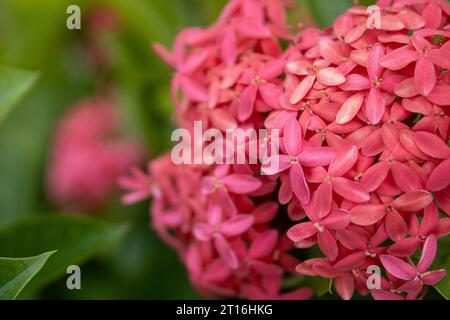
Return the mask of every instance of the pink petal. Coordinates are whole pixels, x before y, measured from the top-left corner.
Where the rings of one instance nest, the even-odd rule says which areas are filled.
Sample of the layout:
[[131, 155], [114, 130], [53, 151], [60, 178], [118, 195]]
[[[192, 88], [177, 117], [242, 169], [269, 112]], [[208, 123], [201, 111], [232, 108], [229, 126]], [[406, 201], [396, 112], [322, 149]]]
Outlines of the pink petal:
[[369, 157], [374, 156], [384, 151], [385, 147], [384, 142], [382, 138], [382, 130], [378, 129], [375, 129], [375, 130], [371, 132], [367, 138], [362, 142], [361, 149], [361, 153], [365, 156]]
[[231, 273], [232, 273], [230, 268], [219, 259], [216, 259], [208, 265], [207, 269], [203, 274], [204, 280], [210, 282], [220, 282], [224, 281], [228, 278], [230, 277]]
[[219, 255], [227, 265], [233, 269], [237, 269], [239, 265], [239, 263], [237, 257], [235, 253], [225, 238], [220, 234], [216, 234], [214, 238], [214, 245]]
[[227, 109], [223, 108], [218, 108], [210, 111], [210, 117], [211, 123], [213, 127], [224, 131], [228, 129], [236, 129], [238, 126], [237, 121], [233, 115]]
[[366, 102], [365, 113], [369, 121], [373, 124], [378, 124], [383, 116], [385, 109], [386, 102], [384, 96], [379, 88], [371, 88], [367, 97]]
[[383, 70], [383, 68], [381, 65], [381, 58], [385, 55], [385, 51], [383, 46], [381, 45], [377, 45], [373, 46], [369, 53], [367, 60], [367, 70], [369, 77], [372, 81], [380, 78]]
[[340, 86], [341, 89], [347, 91], [357, 91], [366, 90], [370, 88], [371, 87], [371, 83], [369, 79], [368, 78], [358, 74], [351, 74], [346, 76], [346, 82]]
[[327, 183], [321, 183], [313, 195], [311, 203], [311, 209], [316, 217], [319, 219], [321, 219], [329, 213], [331, 208], [332, 200], [332, 189], [331, 184]]
[[416, 251], [419, 245], [419, 241], [417, 239], [413, 238], [405, 238], [398, 241], [393, 244], [387, 249], [387, 253], [390, 255], [398, 257], [408, 257], [414, 254]]
[[416, 89], [415, 82], [415, 78], [412, 77], [404, 80], [395, 87], [394, 92], [397, 96], [404, 98], [408, 98], [416, 96], [419, 94], [418, 90]]
[[391, 94], [394, 95], [396, 87], [403, 81], [408, 78], [404, 76], [399, 74], [393, 74], [389, 75], [389, 73], [386, 73], [386, 77], [384, 78], [380, 84], [379, 88], [386, 92]]
[[445, 189], [450, 183], [450, 159], [444, 161], [437, 165], [430, 175], [426, 185], [427, 190], [433, 191], [433, 192]]
[[441, 15], [441, 10], [439, 6], [437, 1], [430, 1], [427, 6], [424, 10], [422, 14], [423, 17], [426, 23], [426, 27], [433, 29], [439, 28], [441, 21], [442, 16]]
[[294, 118], [290, 118], [286, 123], [284, 129], [283, 137], [283, 141], [287, 154], [293, 156], [297, 156], [302, 150], [302, 132], [299, 122]]
[[287, 204], [292, 198], [292, 190], [290, 182], [290, 176], [288, 175], [283, 175], [280, 177], [281, 183], [280, 188], [278, 193], [278, 197], [280, 204]]
[[348, 228], [341, 230], [337, 230], [336, 233], [338, 239], [341, 244], [346, 248], [353, 251], [358, 250], [363, 250], [367, 249], [367, 240], [362, 234], [355, 231], [353, 231]]
[[152, 48], [159, 57], [168, 65], [175, 69], [176, 67], [176, 65], [174, 57], [165, 47], [158, 43], [153, 43], [152, 46]]
[[291, 167], [291, 164], [288, 156], [284, 155], [273, 155], [265, 160], [262, 164], [262, 166], [261, 170], [264, 175], [274, 175], [279, 173]]
[[412, 30], [416, 30], [424, 27], [425, 25], [425, 21], [422, 17], [422, 16], [415, 12], [415, 11], [407, 9], [402, 9], [398, 14], [407, 29]]
[[342, 40], [345, 35], [352, 29], [354, 24], [353, 19], [351, 14], [343, 14], [336, 19], [333, 25], [333, 29], [338, 38]]
[[262, 186], [262, 182], [259, 179], [249, 175], [239, 174], [232, 174], [223, 178], [222, 181], [225, 186], [229, 192], [240, 194], [245, 194], [250, 193], [257, 190]]
[[303, 170], [301, 166], [299, 165], [293, 165], [290, 170], [290, 177], [291, 187], [293, 192], [299, 201], [303, 204], [308, 204], [310, 200], [310, 194], [308, 185], [307, 185]]
[[237, 52], [236, 37], [235, 32], [233, 28], [227, 28], [221, 42], [221, 53], [224, 61], [227, 66], [231, 66], [235, 64], [237, 57]]
[[420, 229], [416, 232], [420, 232], [420, 234], [429, 234], [433, 232], [434, 230], [438, 225], [440, 220], [439, 217], [439, 212], [434, 202], [427, 206], [424, 210], [423, 218], [420, 225]]
[[320, 166], [324, 166], [329, 164], [333, 158], [336, 152], [335, 149], [327, 147], [320, 147], [316, 148], [306, 148], [298, 155], [298, 159], [299, 163], [305, 166], [313, 167]]
[[273, 201], [269, 201], [261, 204], [252, 212], [252, 214], [255, 218], [255, 224], [262, 224], [267, 223], [273, 220], [278, 213], [279, 209], [279, 206], [277, 202]]
[[263, 101], [269, 106], [274, 109], [279, 109], [280, 106], [279, 99], [283, 92], [282, 88], [274, 84], [270, 83], [265, 83], [267, 84], [261, 84], [259, 87], [259, 92]]
[[361, 38], [367, 29], [366, 22], [364, 21], [357, 25], [348, 32], [347, 33], [344, 38], [344, 42], [347, 43], [351, 43]]
[[422, 275], [421, 276], [423, 282], [428, 285], [434, 285], [441, 281], [447, 274], [447, 272], [445, 269], [441, 269], [439, 270], [431, 271], [426, 273]]
[[347, 123], [353, 119], [356, 116], [360, 109], [364, 100], [364, 94], [362, 93], [356, 93], [346, 100], [339, 110], [336, 116], [336, 122], [339, 124], [343, 124]]
[[249, 250], [248, 254], [250, 258], [259, 260], [271, 254], [275, 248], [277, 244], [278, 240], [278, 234], [277, 230], [271, 229], [264, 232], [259, 235], [253, 240]]
[[193, 228], [193, 233], [196, 239], [200, 240], [201, 241], [208, 241], [212, 239], [212, 232], [213, 230], [210, 225], [203, 223], [197, 223]]
[[220, 232], [226, 236], [231, 237], [239, 235], [245, 232], [253, 225], [254, 219], [253, 215], [245, 214], [240, 214], [234, 216], [220, 224]]
[[431, 103], [424, 97], [420, 96], [415, 98], [409, 99], [403, 99], [402, 104], [403, 107], [408, 111], [414, 113], [419, 113], [425, 115], [429, 114], [433, 111], [433, 107]]
[[327, 228], [333, 230], [341, 230], [346, 228], [349, 224], [351, 220], [351, 215], [348, 211], [342, 210], [336, 210], [332, 212], [322, 220], [322, 224]]
[[418, 272], [423, 273], [430, 267], [434, 260], [436, 256], [437, 250], [437, 240], [435, 235], [431, 234], [426, 239], [422, 248], [422, 254], [420, 260], [417, 265], [417, 268]]
[[400, 130], [399, 134], [399, 138], [402, 146], [408, 151], [410, 152], [417, 157], [421, 159], [427, 159], [427, 156], [417, 147], [416, 142], [416, 137], [414, 132], [413, 131], [404, 129], [405, 130]]
[[[446, 45], [446, 47], [444, 50], [444, 46], [440, 49], [436, 49], [429, 52], [428, 57], [431, 62], [440, 67], [444, 69], [450, 69], [450, 54], [449, 56], [450, 45]], [[449, 43], [448, 41], [446, 44]]]
[[373, 165], [368, 169], [364, 173], [360, 181], [360, 183], [366, 191], [371, 192], [375, 191], [381, 184], [386, 178], [388, 174], [390, 169], [390, 165], [385, 161], [381, 161]]
[[387, 14], [385, 15], [381, 15], [381, 28], [382, 30], [391, 31], [396, 31], [401, 30], [405, 28], [405, 26], [401, 19], [397, 15]]
[[313, 295], [314, 293], [313, 289], [305, 287], [306, 288], [301, 288], [290, 291], [282, 294], [280, 298], [283, 300], [306, 300], [310, 299]]
[[234, 24], [236, 28], [242, 36], [250, 38], [261, 39], [268, 38], [272, 35], [270, 31], [266, 26], [256, 19], [250, 18], [246, 18], [248, 19], [241, 19]]
[[357, 251], [359, 252], [350, 253], [349, 255], [342, 259], [337, 262], [333, 267], [334, 268], [340, 270], [346, 271], [351, 270], [360, 266], [363, 264], [366, 258], [366, 255], [364, 251]]
[[288, 228], [287, 234], [288, 238], [295, 242], [297, 242], [303, 240], [312, 236], [317, 233], [318, 230], [316, 228], [312, 222], [303, 222], [305, 223], [300, 223], [295, 225], [289, 229]]
[[369, 204], [365, 205], [359, 205], [355, 207], [351, 210], [351, 223], [362, 226], [369, 226], [374, 224], [383, 218], [387, 214], [385, 205], [377, 204]]
[[186, 97], [195, 102], [206, 102], [208, 99], [208, 91], [198, 82], [186, 76], [181, 75], [179, 78], [179, 82], [182, 90]]
[[286, 65], [286, 71], [293, 74], [305, 76], [309, 74], [309, 69], [310, 69], [312, 65], [308, 61], [304, 60], [295, 60], [293, 61], [289, 61]]
[[436, 85], [433, 90], [428, 96], [427, 98], [433, 103], [441, 106], [445, 106], [448, 105], [448, 102], [450, 98], [450, 88], [448, 85], [442, 84], [444, 85]]
[[213, 227], [214, 226], [222, 222], [223, 218], [223, 209], [220, 205], [216, 203], [213, 203], [208, 205], [207, 212], [208, 224]]
[[285, 23], [286, 17], [286, 13], [285, 11], [284, 4], [279, 2], [275, 0], [271, 0], [267, 2], [267, 13], [271, 21], [272, 21], [278, 24], [282, 24]]
[[408, 166], [399, 162], [395, 162], [392, 164], [392, 168], [391, 172], [393, 177], [396, 184], [402, 191], [406, 192], [418, 190], [422, 188], [421, 182], [415, 171]]
[[290, 99], [290, 103], [292, 104], [296, 104], [302, 100], [306, 95], [312, 87], [315, 81], [316, 77], [311, 75], [309, 75], [304, 78], [296, 88], [293, 93]]
[[373, 296], [374, 300], [405, 300], [402, 296], [389, 291], [378, 289], [374, 289], [376, 290], [371, 290], [372, 298]]
[[335, 177], [332, 181], [333, 181], [333, 190], [342, 197], [350, 201], [357, 203], [365, 202], [370, 200], [370, 196], [359, 183], [354, 182], [347, 179], [339, 177]]
[[277, 265], [273, 264], [271, 264], [257, 260], [253, 260], [251, 263], [251, 268], [256, 272], [262, 276], [270, 278], [279, 277], [281, 276], [283, 272], [282, 268]]
[[406, 280], [413, 280], [416, 276], [416, 271], [411, 265], [396, 257], [391, 256], [387, 255], [380, 255], [380, 259], [383, 265], [389, 273], [399, 279]]
[[334, 286], [337, 292], [342, 299], [346, 300], [350, 300], [352, 297], [354, 290], [354, 281], [352, 276], [347, 275], [343, 275], [334, 279]]
[[358, 158], [358, 150], [356, 146], [351, 145], [347, 147], [341, 148], [337, 151], [329, 166], [329, 174], [334, 177], [341, 177], [349, 171], [355, 164]]
[[417, 50], [412, 50], [407, 47], [402, 47], [392, 51], [387, 54], [381, 58], [380, 63], [382, 66], [390, 70], [400, 70], [404, 68], [412, 62], [416, 61], [419, 56]]
[[346, 81], [345, 77], [339, 69], [331, 67], [327, 68], [324, 68], [318, 71], [317, 74], [317, 79], [320, 84], [327, 86], [336, 86], [342, 84]]
[[284, 60], [280, 59], [273, 59], [275, 60], [271, 60], [262, 66], [258, 73], [259, 73], [260, 78], [266, 80], [272, 80], [279, 77], [283, 72], [286, 64]]
[[248, 119], [251, 115], [252, 114], [254, 109], [254, 105], [256, 98], [258, 87], [255, 85], [251, 84], [245, 88], [241, 95], [238, 111], [238, 117], [239, 121], [244, 121]]
[[338, 253], [338, 247], [335, 239], [331, 232], [326, 229], [322, 231], [317, 233], [317, 239], [319, 247], [324, 254], [330, 261], [334, 261], [337, 257]]
[[197, 52], [190, 54], [188, 58], [184, 61], [183, 65], [179, 66], [180, 72], [187, 75], [188, 74], [192, 74], [196, 72], [200, 67], [200, 66], [204, 64], [209, 55], [209, 54], [208, 50], [205, 50], [201, 52]]
[[418, 211], [424, 208], [430, 204], [433, 200], [433, 198], [429, 192], [422, 190], [414, 191], [405, 193], [400, 196], [393, 201], [393, 206], [397, 209], [403, 211], [407, 211], [411, 212]]
[[415, 85], [419, 93], [425, 96], [428, 96], [434, 88], [436, 84], [436, 72], [435, 68], [433, 64], [429, 59], [425, 58], [421, 58], [416, 62], [415, 73]]
[[401, 239], [403, 239], [406, 233], [408, 228], [406, 223], [401, 215], [395, 210], [392, 210], [394, 211], [388, 213], [385, 217], [385, 223], [386, 233], [388, 234], [389, 238], [393, 240], [394, 241], [398, 241]]
[[343, 57], [341, 51], [339, 42], [333, 41], [330, 39], [321, 39], [319, 43], [319, 52], [322, 57], [326, 60], [331, 62], [336, 65], [340, 65], [343, 61]]
[[436, 135], [428, 132], [420, 131], [422, 132], [416, 132], [415, 137], [415, 141], [419, 149], [426, 154], [432, 157], [440, 159], [446, 159], [450, 158], [450, 149], [444, 141]]
[[144, 190], [144, 191], [131, 192], [121, 197], [121, 201], [122, 203], [127, 205], [136, 203], [146, 199], [151, 196], [147, 193], [149, 192]]

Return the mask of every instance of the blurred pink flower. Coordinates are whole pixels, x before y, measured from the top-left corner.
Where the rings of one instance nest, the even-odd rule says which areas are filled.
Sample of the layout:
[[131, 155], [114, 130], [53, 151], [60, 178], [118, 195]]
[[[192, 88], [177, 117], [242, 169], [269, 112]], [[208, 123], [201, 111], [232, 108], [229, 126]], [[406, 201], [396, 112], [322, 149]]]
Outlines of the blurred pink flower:
[[47, 174], [47, 190], [50, 198], [57, 206], [66, 211], [76, 211], [93, 210], [107, 201], [117, 189], [116, 181], [118, 177], [124, 174], [130, 166], [139, 162], [143, 155], [142, 148], [134, 142], [117, 138], [119, 131], [119, 119], [116, 111], [108, 100], [97, 98], [93, 98], [82, 102], [71, 108], [61, 121], [56, 131]]

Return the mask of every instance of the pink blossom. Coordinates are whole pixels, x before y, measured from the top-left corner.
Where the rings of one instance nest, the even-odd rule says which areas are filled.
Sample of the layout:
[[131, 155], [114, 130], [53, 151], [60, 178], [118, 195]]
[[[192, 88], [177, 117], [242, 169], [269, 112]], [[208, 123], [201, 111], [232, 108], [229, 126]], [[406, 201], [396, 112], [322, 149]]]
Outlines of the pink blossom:
[[[442, 0], [380, 0], [377, 4], [381, 9], [381, 27], [372, 29], [366, 7], [356, 5], [336, 19], [331, 29], [306, 28], [290, 35], [285, 19], [290, 2], [271, 0], [230, 0], [215, 25], [205, 28], [189, 28], [179, 34], [171, 51], [154, 44], [155, 51], [175, 70], [171, 88], [177, 125], [191, 131], [193, 121], [202, 120], [205, 128], [217, 128], [223, 131], [230, 128], [277, 129], [282, 133], [280, 154], [270, 154], [268, 160], [249, 165], [173, 165], [168, 154], [151, 162], [148, 175], [136, 170], [121, 182], [130, 193], [123, 198], [124, 202], [132, 202], [152, 196], [151, 220], [159, 235], [176, 250], [186, 266], [192, 283], [202, 294], [225, 297], [256, 299], [303, 299], [311, 297], [311, 289], [301, 287], [285, 292], [281, 285], [283, 278], [293, 275], [333, 279], [334, 290], [344, 299], [350, 299], [356, 293], [365, 296], [371, 294], [374, 299], [421, 299], [426, 295], [428, 285], [433, 285], [445, 276], [445, 270], [427, 271], [438, 250], [436, 239], [450, 234], [450, 218], [441, 214], [450, 215], [450, 150], [448, 146], [450, 86], [449, 25], [450, 5]], [[367, 267], [377, 265], [388, 277], [381, 277], [381, 289], [369, 289]], [[305, 251], [317, 244], [321, 254], [300, 262], [292, 253]], [[418, 250], [422, 250], [422, 257], [416, 267], [412, 262]], [[235, 153], [247, 152], [248, 145], [244, 143]], [[281, 46], [281, 40], [289, 40], [286, 47]]]
[[84, 101], [71, 108], [61, 121], [57, 129], [47, 175], [47, 188], [49, 196], [55, 204], [66, 211], [93, 210], [105, 203], [113, 194], [117, 190], [116, 179], [125, 173], [129, 167], [138, 163], [142, 157], [142, 148], [135, 142], [121, 138], [114, 138], [119, 132], [119, 120], [115, 108], [107, 99], [93, 98]]

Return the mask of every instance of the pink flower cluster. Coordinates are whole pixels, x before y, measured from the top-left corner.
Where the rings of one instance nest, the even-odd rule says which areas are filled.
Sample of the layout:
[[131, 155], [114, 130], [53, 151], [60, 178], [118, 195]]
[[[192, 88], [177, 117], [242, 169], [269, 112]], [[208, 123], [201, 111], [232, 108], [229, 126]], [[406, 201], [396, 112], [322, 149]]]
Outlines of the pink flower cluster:
[[[288, 277], [306, 275], [333, 279], [334, 289], [344, 299], [350, 299], [356, 290], [361, 296], [370, 294], [376, 299], [415, 299], [423, 297], [429, 285], [434, 285], [446, 275], [446, 270], [428, 271], [437, 253], [437, 239], [450, 233], [450, 184], [450, 149], [447, 145], [449, 124], [450, 14], [450, 5], [445, 0], [381, 0], [377, 4], [380, 9], [378, 28], [372, 28], [368, 21], [372, 18], [362, 6], [354, 6], [337, 19], [332, 27], [324, 30], [309, 27], [292, 36], [286, 24], [287, 2], [278, 0], [231, 0], [215, 24], [207, 28], [190, 28], [179, 33], [171, 53], [156, 44], [155, 49], [176, 72], [171, 85], [177, 123], [184, 128], [191, 129], [195, 120], [202, 120], [208, 126], [223, 130], [233, 128], [277, 129], [282, 131], [279, 170], [273, 170], [264, 163], [257, 165], [174, 165], [168, 154], [150, 163], [148, 175], [135, 168], [131, 176], [122, 178], [122, 185], [130, 190], [123, 202], [130, 203], [153, 196], [152, 221], [160, 236], [176, 249], [187, 267], [190, 278], [197, 288], [207, 294], [255, 299], [305, 299], [313, 295], [310, 288], [284, 289], [281, 281]], [[374, 265], [382, 268], [381, 287], [372, 290], [367, 287], [367, 268]], [[322, 251], [322, 256], [311, 256], [315, 250], [305, 250], [316, 246]], [[421, 252], [421, 258], [416, 265], [412, 262]], [[259, 175], [261, 167], [267, 175]]]
[[117, 112], [111, 102], [103, 98], [91, 98], [72, 107], [59, 124], [56, 132], [47, 174], [47, 190], [51, 200], [63, 210], [76, 212], [95, 209], [102, 205], [117, 189], [117, 178], [126, 173], [129, 167], [139, 163], [143, 155], [142, 148], [134, 142], [118, 138], [120, 131], [120, 124]]

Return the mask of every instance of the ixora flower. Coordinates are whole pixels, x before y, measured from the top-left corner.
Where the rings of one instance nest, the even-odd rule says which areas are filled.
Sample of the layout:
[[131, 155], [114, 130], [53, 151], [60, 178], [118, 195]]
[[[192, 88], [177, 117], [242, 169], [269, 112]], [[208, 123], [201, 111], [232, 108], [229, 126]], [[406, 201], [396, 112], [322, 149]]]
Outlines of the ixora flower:
[[[117, 189], [116, 180], [127, 171], [130, 166], [138, 164], [141, 160], [143, 155], [141, 147], [134, 142], [123, 139], [116, 139], [119, 132], [119, 118], [114, 106], [106, 98], [89, 98], [73, 106], [63, 118], [57, 128], [47, 175], [47, 187], [48, 193], [53, 202], [63, 210], [73, 212], [89, 210], [93, 210], [102, 205]], [[133, 196], [133, 200], [138, 198]]]
[[[123, 197], [126, 204], [153, 196], [151, 212], [153, 225], [160, 236], [178, 252], [195, 287], [206, 295], [255, 299], [308, 299], [314, 292], [308, 287], [284, 288], [281, 280], [291, 277], [320, 277], [332, 279], [335, 290], [344, 299], [350, 299], [355, 293], [380, 299], [420, 299], [426, 294], [428, 286], [437, 284], [446, 274], [445, 270], [427, 271], [437, 254], [449, 248], [439, 248], [437, 240], [450, 234], [450, 149], [448, 145], [450, 86], [449, 70], [450, 64], [450, 5], [444, 0], [379, 0], [375, 11], [362, 6], [354, 6], [336, 20], [332, 27], [324, 30], [309, 28], [292, 35], [285, 21], [290, 2], [279, 0], [230, 0], [216, 23], [209, 27], [186, 29], [177, 37], [172, 52], [157, 44], [153, 47], [175, 71], [172, 88], [177, 123], [183, 129], [192, 130], [194, 120], [204, 120], [205, 128], [229, 129], [244, 128], [278, 130], [281, 134], [280, 151], [257, 163], [175, 165], [167, 154], [150, 162], [148, 173], [135, 170], [121, 181], [131, 192]], [[315, 246], [323, 253], [303, 261], [297, 260], [298, 254]], [[380, 269], [378, 289], [368, 284], [375, 266]], [[246, 143], [234, 153], [249, 153]], [[279, 166], [268, 166], [274, 160]]]

